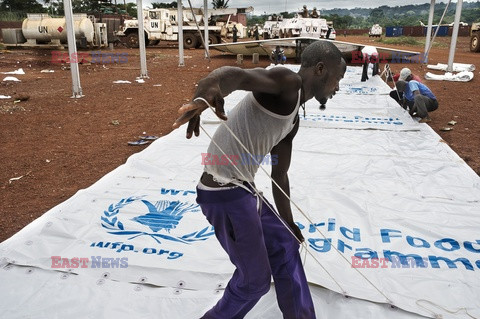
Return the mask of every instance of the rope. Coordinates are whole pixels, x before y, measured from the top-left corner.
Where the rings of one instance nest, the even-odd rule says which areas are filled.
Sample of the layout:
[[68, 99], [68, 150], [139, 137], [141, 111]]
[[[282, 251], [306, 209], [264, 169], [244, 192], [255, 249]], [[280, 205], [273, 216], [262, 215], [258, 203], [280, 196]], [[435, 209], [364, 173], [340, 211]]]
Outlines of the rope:
[[[378, 292], [384, 297], [389, 305], [394, 303], [369, 279], [357, 268], [353, 266], [351, 262], [333, 245], [332, 246], [335, 251], [359, 274]], [[260, 164], [259, 168], [268, 176], [275, 186], [277, 186], [281, 192], [294, 206], [311, 225], [315, 225], [313, 222], [303, 211], [285, 192], [269, 174]], [[342, 292], [346, 295], [346, 292], [330, 273], [326, 269], [307, 247], [305, 243], [300, 242], [301, 245], [305, 247], [306, 250], [309, 254], [326, 272], [330, 277], [338, 286]], [[221, 122], [229, 132], [244, 150], [250, 155], [249, 151], [230, 128], [226, 124], [225, 122]], [[210, 103], [203, 98], [197, 97], [193, 101], [201, 100], [216, 114], [215, 110], [210, 104]], [[229, 157], [223, 151], [216, 143], [210, 135], [206, 133], [211, 140], [220, 150], [228, 159]], [[314, 226], [316, 231], [326, 240], [328, 241], [327, 237], [323, 233], [318, 227]], [[282, 218], [277, 214], [277, 216], [286, 227], [286, 225]], [[261, 195], [260, 194], [260, 198], [271, 208]], [[251, 185], [257, 194], [259, 193], [254, 186]], [[200, 125], [200, 126], [205, 133], [207, 131]], [[287, 227], [288, 230], [296, 237], [291, 230]], [[234, 164], [233, 166], [239, 171], [239, 170]], [[272, 209], [272, 211], [276, 211]]]
[[393, 78], [393, 73], [392, 73], [388, 63], [384, 65], [384, 70], [381, 75], [382, 77], [385, 73], [385, 82], [389, 83], [388, 82], [388, 79], [391, 78], [396, 92], [398, 97], [399, 101], [401, 100], [399, 92], [396, 86], [396, 83]]
[[433, 314], [434, 318], [439, 319], [443, 318], [444, 317], [440, 314], [436, 313], [430, 309], [420, 304], [421, 302], [424, 303], [437, 307], [450, 314], [456, 314], [460, 312], [460, 311], [464, 311], [467, 316], [473, 319], [478, 319], [478, 318], [471, 315], [465, 307], [458, 308], [456, 311], [451, 311], [428, 300], [422, 299], [418, 299], [420, 300], [416, 300], [416, 304], [420, 307], [428, 311]]
[[[279, 220], [284, 226], [292, 235], [302, 247], [302, 249], [305, 248], [305, 253], [309, 253], [317, 262], [328, 275], [335, 283], [339, 287], [343, 294], [346, 294], [345, 290], [341, 286], [330, 273], [307, 248], [306, 245], [299, 240], [278, 213], [272, 208], [268, 202], [256, 188], [253, 184], [249, 182], [245, 176], [239, 169], [231, 160], [227, 155], [221, 148], [214, 140], [212, 136], [205, 130], [200, 123], [200, 127], [205, 134], [211, 139], [215, 146], [217, 146], [222, 153], [227, 158], [229, 162], [240, 174], [253, 190], [258, 198], [260, 198], [276, 216]], [[206, 102], [203, 98], [198, 98], [196, 99], [201, 99]], [[208, 104], [212, 110], [214, 109]], [[258, 164], [258, 161], [255, 163]]]

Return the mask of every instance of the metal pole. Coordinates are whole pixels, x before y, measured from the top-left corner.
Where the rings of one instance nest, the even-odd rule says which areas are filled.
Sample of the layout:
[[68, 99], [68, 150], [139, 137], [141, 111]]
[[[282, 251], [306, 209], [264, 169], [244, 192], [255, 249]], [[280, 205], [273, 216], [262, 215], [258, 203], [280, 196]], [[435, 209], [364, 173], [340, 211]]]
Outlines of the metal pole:
[[424, 52], [424, 56], [423, 63], [428, 63], [428, 52], [430, 47], [431, 35], [432, 27], [434, 12], [435, 0], [431, 0], [430, 9], [429, 15], [428, 22], [426, 37], [425, 47]]
[[209, 58], [209, 43], [208, 38], [209, 40], [208, 31], [208, 0], [204, 0], [204, 29], [205, 49], [205, 58]]
[[138, 36], [140, 56], [140, 74], [139, 78], [143, 79], [144, 78], [148, 78], [146, 60], [145, 36], [144, 33], [144, 22], [143, 11], [142, 0], [138, 0], [136, 1], [137, 5], [137, 9], [138, 31]]
[[431, 39], [430, 44], [427, 51], [425, 52], [424, 57], [424, 61], [428, 61], [428, 59], [429, 53], [432, 47], [438, 33], [440, 29], [440, 27], [439, 27], [442, 23], [445, 15], [451, 2], [451, 0], [449, 0], [449, 1], [445, 7], [444, 11], [441, 17], [434, 34], [432, 38]]
[[179, 66], [184, 66], [184, 55], [183, 34], [183, 7], [182, 0], [178, 0], [177, 3], [177, 16], [178, 34], [179, 54]]
[[[209, 41], [205, 41], [207, 40], [202, 37], [201, 31], [198, 22], [195, 18], [195, 22], [197, 29], [197, 30], [199, 33], [200, 39], [205, 49], [207, 50], [207, 46], [208, 44], [205, 43]], [[189, 6], [191, 10], [192, 16], [195, 17], [194, 11], [190, 0], [188, 0]], [[207, 58], [209, 59], [210, 62], [210, 58], [207, 54]], [[207, 52], [209, 51], [205, 51]], [[205, 23], [204, 24], [205, 26]]]
[[453, 65], [458, 35], [460, 18], [461, 18], [462, 4], [463, 6], [463, 0], [458, 0], [457, 2], [455, 16], [454, 22], [454, 26], [452, 32], [452, 36], [449, 55], [448, 62], [447, 72], [452, 72], [453, 70]]
[[78, 62], [78, 57], [76, 45], [75, 33], [73, 21], [73, 13], [72, 9], [71, 0], [64, 0], [64, 6], [67, 36], [69, 56], [70, 58], [70, 66], [72, 78], [73, 92], [72, 98], [79, 98], [83, 96], [80, 80]]

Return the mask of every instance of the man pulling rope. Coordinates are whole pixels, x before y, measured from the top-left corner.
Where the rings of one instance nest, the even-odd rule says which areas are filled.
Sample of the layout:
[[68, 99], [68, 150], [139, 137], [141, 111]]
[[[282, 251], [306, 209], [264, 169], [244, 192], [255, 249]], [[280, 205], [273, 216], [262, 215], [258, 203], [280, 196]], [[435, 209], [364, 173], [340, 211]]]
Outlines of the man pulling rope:
[[[200, 133], [200, 114], [211, 105], [219, 118], [227, 122], [217, 128], [207, 152], [213, 157], [232, 156], [232, 158], [251, 156], [253, 160], [241, 162], [238, 166], [230, 160], [229, 165], [206, 165], [197, 188], [197, 200], [209, 222], [214, 226], [216, 237], [229, 256], [236, 269], [225, 290], [223, 298], [201, 318], [243, 318], [264, 294], [268, 292], [272, 274], [275, 284], [278, 304], [285, 318], [315, 318], [314, 308], [298, 250], [300, 242], [304, 240], [300, 230], [294, 222], [289, 197], [289, 181], [287, 173], [290, 165], [293, 141], [299, 126], [298, 107], [313, 97], [321, 103], [332, 97], [339, 89], [339, 82], [345, 73], [346, 65], [339, 50], [330, 42], [316, 41], [303, 51], [301, 69], [296, 73], [286, 68], [278, 67], [270, 69], [242, 69], [234, 67], [222, 67], [212, 72], [199, 82], [193, 101], [179, 108], [180, 116], [172, 126], [176, 129], [188, 121], [187, 138]], [[276, 163], [272, 167], [272, 177], [275, 182], [272, 186], [275, 204], [284, 223], [278, 219], [270, 204], [254, 189], [253, 182], [261, 160], [268, 152]], [[237, 89], [250, 91], [230, 113], [228, 120], [224, 112], [224, 97]], [[246, 145], [250, 154], [245, 154], [242, 145]]]

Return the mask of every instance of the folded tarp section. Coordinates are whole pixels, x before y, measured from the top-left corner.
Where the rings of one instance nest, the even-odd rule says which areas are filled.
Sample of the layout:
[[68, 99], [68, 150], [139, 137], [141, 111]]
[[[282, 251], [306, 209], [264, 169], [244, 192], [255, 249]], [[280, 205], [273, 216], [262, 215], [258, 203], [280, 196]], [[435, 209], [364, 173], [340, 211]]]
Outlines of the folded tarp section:
[[[295, 141], [291, 168], [289, 172], [292, 199], [302, 210], [294, 209], [295, 218], [306, 240], [302, 252], [318, 318], [417, 318], [421, 316], [449, 318], [480, 318], [480, 237], [480, 178], [442, 140], [428, 125], [418, 123], [388, 97], [389, 87], [375, 77], [360, 83], [361, 68], [349, 68], [341, 89], [322, 112], [315, 101], [306, 102], [306, 113]], [[207, 149], [209, 138], [204, 132], [194, 140], [185, 140], [183, 127], [160, 139], [88, 188], [52, 209], [0, 245], [0, 308], [4, 318], [48, 318], [66, 316], [73, 318], [198, 318], [219, 299], [234, 269], [197, 204], [195, 186], [203, 170], [202, 155]], [[246, 318], [277, 318], [281, 315], [275, 300], [275, 293], [272, 288]], [[272, 203], [271, 182], [260, 170], [255, 183]], [[207, 111], [203, 128], [212, 135], [218, 125]], [[235, 92], [225, 100], [228, 111], [246, 92]], [[350, 89], [372, 87], [371, 82], [378, 86], [377, 95], [368, 90], [353, 93]], [[269, 172], [271, 163], [267, 157], [260, 166]]]
[[[452, 67], [454, 72], [460, 72], [467, 71], [471, 72], [475, 71], [475, 65], [471, 64], [455, 63], [453, 63]], [[438, 63], [435, 65], [427, 65], [427, 68], [435, 70], [447, 71], [448, 65], [446, 64]]]
[[428, 80], [443, 80], [450, 81], [463, 82], [467, 82], [472, 80], [474, 76], [474, 73], [469, 71], [463, 71], [455, 74], [448, 72], [447, 72], [443, 75], [439, 75], [429, 72], [425, 73], [425, 78]]

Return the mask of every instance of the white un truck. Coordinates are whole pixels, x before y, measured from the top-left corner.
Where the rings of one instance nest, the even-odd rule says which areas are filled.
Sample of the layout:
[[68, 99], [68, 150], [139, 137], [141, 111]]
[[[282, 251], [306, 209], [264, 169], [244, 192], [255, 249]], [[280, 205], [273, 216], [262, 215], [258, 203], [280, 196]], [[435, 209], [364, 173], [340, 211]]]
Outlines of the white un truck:
[[[202, 44], [201, 38], [198, 31], [197, 23], [202, 34], [207, 26], [209, 35], [208, 44], [216, 44], [221, 42], [221, 38], [226, 36], [228, 31], [227, 27], [229, 23], [229, 15], [238, 13], [236, 8], [227, 8], [222, 9], [208, 10], [208, 20], [205, 24], [203, 11], [200, 9], [194, 9], [193, 15], [191, 10], [183, 10], [183, 40], [185, 48], [199, 48]], [[155, 45], [163, 41], [178, 41], [178, 26], [177, 9], [150, 9], [148, 10], [143, 10], [145, 40], [146, 44]], [[126, 43], [131, 47], [138, 47], [138, 20], [134, 19], [130, 20], [126, 20], [117, 35], [126, 38]], [[228, 17], [228, 22], [214, 22], [211, 16], [224, 16]]]

